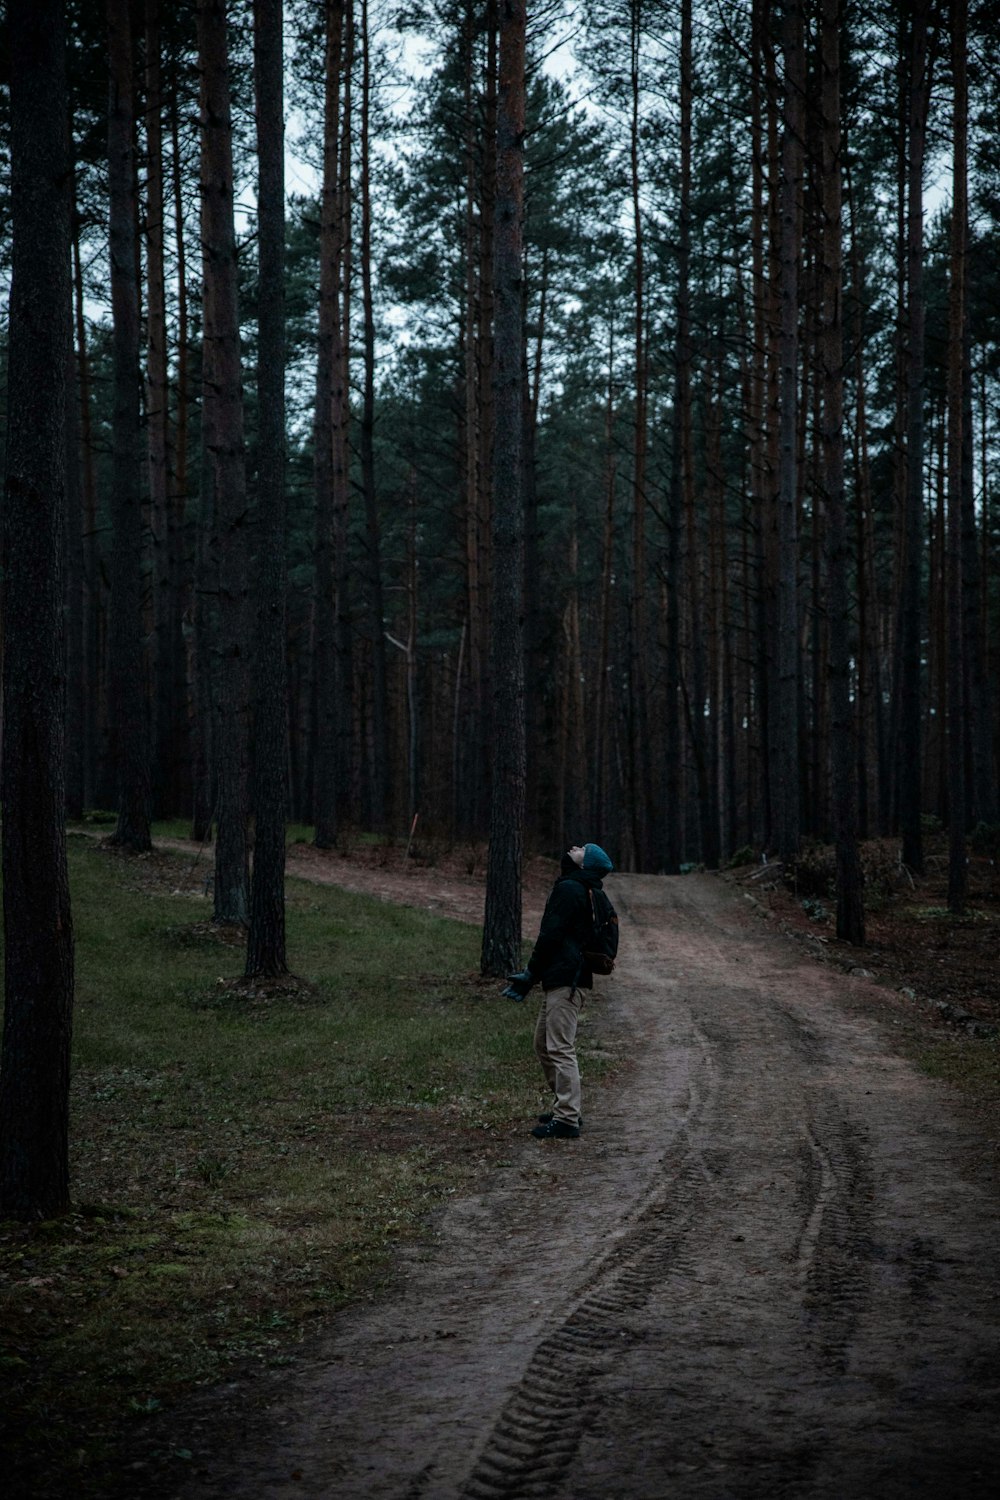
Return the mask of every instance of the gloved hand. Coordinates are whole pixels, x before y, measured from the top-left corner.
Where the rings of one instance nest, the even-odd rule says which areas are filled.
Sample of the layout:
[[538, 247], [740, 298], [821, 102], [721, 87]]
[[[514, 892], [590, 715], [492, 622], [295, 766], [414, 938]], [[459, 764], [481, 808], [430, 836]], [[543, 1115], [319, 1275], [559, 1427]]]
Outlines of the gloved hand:
[[529, 970], [525, 969], [516, 973], [507, 976], [508, 984], [502, 992], [502, 997], [518, 1001], [523, 1001], [534, 983], [534, 977]]

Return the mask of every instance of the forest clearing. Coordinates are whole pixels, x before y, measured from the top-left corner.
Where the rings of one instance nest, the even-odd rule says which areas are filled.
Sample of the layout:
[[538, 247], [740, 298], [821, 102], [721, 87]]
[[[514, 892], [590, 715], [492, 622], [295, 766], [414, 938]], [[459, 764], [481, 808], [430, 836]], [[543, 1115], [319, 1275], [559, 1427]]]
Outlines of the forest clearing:
[[[621, 969], [590, 1005], [583, 1033], [589, 1121], [581, 1141], [540, 1146], [526, 1135], [541, 1085], [530, 1051], [530, 1008], [502, 1002], [475, 970], [484, 849], [373, 846], [320, 855], [307, 841], [289, 845], [289, 919], [305, 977], [296, 993], [247, 996], [241, 938], [205, 923], [204, 851], [159, 829], [157, 841], [185, 846], [130, 860], [99, 843], [92, 826], [70, 836], [81, 957], [73, 1112], [75, 1211], [70, 1218], [0, 1235], [5, 1334], [5, 1465], [15, 1495], [129, 1495], [381, 1497], [517, 1494], [657, 1500], [664, 1494], [904, 1495], [992, 1495], [996, 1474], [996, 1176], [1000, 1099], [997, 890], [978, 888], [978, 926], [991, 929], [993, 949], [965, 954], [963, 991], [950, 999], [995, 1034], [978, 1036], [926, 1006], [942, 982], [935, 944], [962, 945], [932, 883], [891, 900], [897, 940], [863, 956], [882, 982], [847, 975], [857, 950], [777, 931], [803, 905], [774, 888], [769, 922], [745, 901], [746, 877], [618, 878], [613, 895], [626, 921]], [[551, 1473], [535, 1453], [504, 1489], [487, 1456], [504, 1465], [504, 1410], [510, 1401], [546, 1402], [567, 1374], [565, 1337], [596, 1288], [633, 1270], [638, 1288], [614, 1303], [614, 1340], [600, 1326], [571, 1361], [574, 1417]], [[742, 1339], [767, 1372], [768, 1392], [721, 1353]], [[538, 865], [527, 887], [533, 921], [553, 868]], [[915, 949], [907, 922], [933, 929], [926, 949]], [[706, 1256], [705, 1242], [732, 1249], [732, 1262]], [[775, 1384], [783, 1357], [794, 1398]]]

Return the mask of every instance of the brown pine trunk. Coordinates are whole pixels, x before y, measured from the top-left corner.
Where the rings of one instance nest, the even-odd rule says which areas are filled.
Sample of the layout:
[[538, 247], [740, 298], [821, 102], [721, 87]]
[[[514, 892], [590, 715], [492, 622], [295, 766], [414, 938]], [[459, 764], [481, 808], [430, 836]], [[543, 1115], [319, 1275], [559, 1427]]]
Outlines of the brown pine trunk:
[[491, 523], [492, 613], [490, 666], [493, 698], [490, 835], [481, 961], [482, 975], [502, 975], [521, 966], [521, 880], [525, 794], [525, 762], [523, 644], [521, 622], [523, 574], [523, 511], [521, 446], [523, 431], [523, 310], [522, 305], [526, 7], [523, 0], [500, 0], [500, 73], [497, 118], [497, 172], [494, 283], [496, 312], [494, 346], [494, 461]]
[[475, 776], [483, 678], [480, 599], [480, 488], [478, 479], [480, 402], [479, 395], [480, 321], [478, 184], [480, 179], [476, 153], [476, 127], [478, 102], [473, 81], [476, 24], [473, 0], [468, 0], [461, 33], [464, 84], [465, 296], [462, 327], [463, 399], [461, 427], [462, 445], [462, 500], [464, 515], [465, 613], [455, 694], [455, 732], [452, 824], [455, 832], [474, 827], [472, 780]]
[[948, 906], [953, 913], [963, 912], [968, 890], [966, 843], [966, 775], [965, 642], [963, 594], [963, 492], [966, 342], [965, 337], [965, 296], [967, 217], [967, 0], [953, 0], [951, 7], [951, 45], [953, 96], [953, 177], [948, 318], [947, 395], [947, 454], [948, 488], [947, 559], [948, 709], [949, 859]]
[[784, 9], [782, 27], [785, 89], [781, 153], [780, 230], [779, 451], [777, 611], [777, 696], [772, 777], [772, 796], [777, 848], [782, 860], [794, 863], [800, 841], [800, 798], [798, 752], [799, 726], [798, 462], [798, 315], [805, 86], [804, 13], [801, 3], [789, 3]]
[[647, 690], [646, 526], [647, 392], [645, 253], [640, 196], [639, 148], [641, 87], [639, 62], [642, 31], [642, 0], [630, 0], [630, 132], [629, 139], [630, 191], [634, 241], [634, 393], [631, 561], [628, 664], [628, 700], [629, 756], [626, 811], [631, 847], [622, 851], [621, 863], [624, 868], [647, 869], [651, 863], [649, 813], [649, 745], [647, 727]]
[[371, 655], [371, 738], [370, 803], [372, 826], [381, 831], [386, 823], [389, 792], [386, 657], [379, 508], [375, 482], [374, 449], [375, 400], [374, 395], [375, 350], [371, 255], [371, 203], [369, 145], [370, 122], [370, 47], [368, 0], [361, 0], [362, 77], [361, 116], [361, 263], [364, 367], [363, 406], [360, 427], [361, 472], [365, 514], [367, 581], [367, 608]]
[[204, 356], [203, 439], [212, 526], [212, 556], [217, 590], [214, 687], [213, 766], [216, 790], [217, 831], [215, 853], [214, 920], [246, 924], [249, 914], [248, 893], [249, 603], [248, 572], [249, 559], [241, 360], [237, 298], [237, 250], [234, 223], [231, 113], [225, 0], [198, 0], [198, 39], [201, 74], [201, 217], [204, 299]]
[[286, 575], [285, 432], [285, 306], [284, 283], [285, 237], [284, 180], [283, 37], [283, 0], [254, 0], [254, 45], [258, 170], [258, 244], [259, 264], [257, 385], [259, 401], [258, 471], [258, 550], [253, 793], [255, 835], [245, 976], [273, 977], [287, 972], [284, 887], [287, 778], [287, 692], [285, 651]]
[[340, 163], [338, 209], [340, 261], [340, 338], [335, 350], [332, 398], [333, 452], [333, 534], [334, 538], [337, 759], [338, 773], [337, 792], [340, 802], [338, 825], [344, 816], [357, 821], [361, 815], [360, 739], [352, 707], [362, 705], [351, 690], [354, 676], [350, 603], [351, 566], [348, 552], [350, 501], [350, 359], [353, 258], [352, 225], [353, 78], [355, 51], [355, 14], [353, 0], [346, 0], [344, 27], [343, 114], [340, 141]]
[[142, 514], [140, 494], [140, 318], [137, 266], [137, 188], [135, 171], [133, 42], [128, 0], [108, 0], [110, 75], [108, 148], [109, 162], [109, 214], [113, 348], [112, 498], [113, 522], [111, 608], [109, 631], [109, 676], [113, 756], [118, 782], [118, 819], [112, 841], [135, 853], [150, 849], [149, 724], [142, 601]]
[[683, 846], [683, 817], [679, 794], [680, 774], [680, 652], [681, 528], [687, 527], [688, 542], [685, 554], [690, 592], [697, 560], [691, 555], [690, 532], [693, 502], [691, 456], [691, 374], [690, 289], [692, 110], [692, 17], [690, 0], [684, 0], [681, 15], [680, 89], [681, 111], [681, 141], [678, 225], [674, 416], [670, 511], [667, 544], [666, 692], [665, 869], [668, 874], [679, 872]]
[[[963, 424], [963, 445], [968, 455], [963, 471], [963, 587], [967, 673], [966, 705], [969, 729], [970, 803], [970, 825], [994, 826], [998, 820], [997, 782], [994, 772], [994, 748], [992, 738], [992, 706], [997, 693], [990, 672], [984, 620], [988, 620], [989, 572], [989, 555], [980, 556], [974, 489], [972, 383], [969, 354], [969, 317], [966, 309], [966, 350], [964, 378], [968, 386]], [[989, 479], [987, 470], [982, 479], [983, 540], [989, 538]], [[983, 467], [987, 468], [989, 448], [985, 432], [981, 440]]]
[[101, 651], [103, 595], [96, 522], [96, 482], [92, 428], [90, 363], [87, 343], [84, 292], [78, 214], [73, 210], [73, 292], [77, 370], [76, 386], [79, 403], [80, 463], [82, 486], [83, 565], [84, 579], [84, 667], [83, 688], [85, 700], [82, 724], [83, 798], [85, 806], [93, 806], [98, 778], [98, 754], [102, 739], [104, 692]]
[[604, 500], [602, 523], [600, 589], [594, 727], [592, 758], [594, 769], [593, 817], [596, 828], [602, 830], [609, 825], [609, 785], [612, 775], [610, 738], [607, 727], [611, 716], [609, 682], [612, 615], [612, 579], [614, 563], [614, 506], [617, 468], [614, 441], [615, 406], [614, 401], [614, 313], [609, 316], [608, 378], [604, 430], [605, 453]]
[[840, 39], [842, 25], [841, 0], [822, 0], [820, 45], [821, 59], [820, 108], [820, 206], [822, 219], [819, 358], [822, 388], [821, 439], [822, 487], [826, 502], [826, 551], [828, 586], [831, 798], [836, 849], [837, 937], [858, 946], [864, 942], [862, 876], [857, 845], [856, 728], [851, 698], [851, 635], [848, 575], [849, 553], [844, 477], [843, 318]]
[[726, 618], [724, 607], [724, 534], [722, 516], [725, 490], [722, 451], [722, 407], [720, 362], [714, 358], [709, 370], [706, 393], [705, 480], [705, 497], [707, 529], [707, 668], [705, 688], [705, 702], [708, 712], [703, 721], [706, 744], [707, 782], [706, 794], [700, 810], [701, 858], [708, 869], [718, 869], [722, 847], [720, 779], [721, 743], [728, 705], [722, 691], [722, 680]]
[[[83, 475], [84, 462], [80, 439], [80, 398], [74, 340], [74, 325], [72, 317], [67, 325], [66, 487], [66, 612], [67, 646], [66, 749], [66, 812], [69, 819], [81, 819], [85, 808], [87, 724], [89, 718], [86, 691], [87, 662], [86, 651], [85, 577]], [[75, 177], [71, 189], [71, 232], [75, 242], [77, 236]], [[74, 242], [74, 260], [78, 260], [78, 248]], [[72, 140], [70, 136], [70, 158], [72, 154]]]
[[848, 155], [845, 148], [844, 180], [850, 219], [850, 243], [855, 305], [852, 334], [855, 351], [854, 370], [855, 413], [854, 430], [854, 461], [856, 560], [858, 600], [858, 702], [857, 739], [858, 833], [862, 840], [869, 836], [872, 823], [878, 817], [880, 834], [887, 831], [882, 824], [884, 765], [884, 717], [882, 703], [882, 668], [879, 641], [878, 597], [876, 584], [874, 514], [869, 450], [865, 362], [865, 272], [856, 225]]
[[480, 677], [478, 702], [474, 705], [472, 733], [473, 777], [470, 789], [470, 811], [473, 829], [479, 834], [487, 818], [486, 794], [489, 789], [481, 768], [490, 763], [490, 748], [496, 730], [492, 718], [495, 691], [491, 679], [493, 655], [491, 631], [493, 562], [491, 552], [495, 419], [495, 234], [498, 156], [498, 0], [485, 0], [486, 58], [481, 100], [482, 122], [479, 193], [480, 213], [479, 241], [477, 359], [477, 486], [478, 630], [480, 646]]
[[314, 842], [321, 848], [334, 847], [337, 837], [337, 710], [336, 687], [333, 447], [333, 377], [341, 340], [339, 286], [342, 256], [340, 246], [340, 189], [341, 76], [343, 65], [343, 5], [335, 0], [326, 7], [325, 76], [325, 113], [321, 207], [319, 315], [314, 429], [315, 557], [311, 655], [312, 671], [313, 817], [315, 825]]
[[63, 5], [54, 0], [9, 0], [8, 20], [12, 242], [7, 385], [8, 428], [3, 512], [3, 697], [2, 838], [5, 1002], [0, 1083], [0, 1219], [49, 1220], [69, 1208], [68, 1130], [73, 971], [73, 937], [66, 865], [63, 701], [66, 687], [63, 576], [71, 308], [70, 259], [70, 183]]
[[758, 645], [760, 660], [764, 818], [766, 849], [777, 849], [779, 828], [778, 797], [779, 763], [781, 759], [778, 669], [778, 584], [779, 562], [778, 517], [781, 352], [779, 292], [781, 284], [781, 230], [780, 215], [781, 183], [781, 142], [776, 51], [766, 23], [769, 12], [762, 3], [759, 24], [766, 90], [767, 194], [766, 202], [768, 251], [764, 322], [766, 358], [765, 418], [763, 448], [765, 486], [759, 536], [759, 570]]
[[147, 282], [146, 409], [150, 531], [152, 540], [152, 589], [154, 654], [153, 733], [153, 801], [161, 814], [174, 811], [174, 690], [176, 670], [172, 655], [171, 620], [174, 582], [171, 567], [168, 437], [168, 366], [164, 242], [164, 200], [161, 59], [161, 0], [145, 0], [145, 56], [146, 208], [145, 227]]
[[[765, 278], [765, 183], [767, 158], [762, 105], [764, 0], [753, 0], [751, 11], [751, 274], [752, 326], [746, 427], [749, 453], [749, 484], [748, 513], [744, 536], [744, 655], [753, 704], [747, 703], [747, 795], [748, 835], [751, 842], [765, 843], [769, 827], [768, 758], [766, 751], [768, 730], [768, 679], [765, 612], [767, 595], [764, 542], [770, 528], [766, 433], [768, 376], [768, 324], [769, 290]], [[753, 528], [752, 565], [749, 530]]]
[[923, 855], [921, 822], [922, 792], [921, 660], [924, 416], [925, 361], [924, 356], [923, 223], [923, 186], [926, 131], [930, 89], [930, 64], [928, 54], [928, 0], [915, 0], [911, 12], [908, 130], [907, 243], [907, 420], [906, 473], [900, 625], [899, 742], [899, 819], [902, 836], [902, 861], [916, 872], [923, 872]]
[[197, 543], [191, 544], [197, 527], [188, 515], [189, 499], [188, 429], [190, 400], [188, 287], [180, 141], [180, 110], [176, 73], [170, 91], [171, 183], [177, 305], [177, 366], [169, 528], [170, 567], [173, 584], [171, 592], [171, 653], [174, 666], [173, 704], [179, 732], [174, 758], [176, 782], [176, 811], [190, 805], [199, 840], [211, 820], [211, 793], [204, 776], [196, 792], [194, 767], [207, 764], [207, 751], [202, 752], [199, 719], [196, 708], [196, 681], [190, 669], [195, 616], [194, 584]]

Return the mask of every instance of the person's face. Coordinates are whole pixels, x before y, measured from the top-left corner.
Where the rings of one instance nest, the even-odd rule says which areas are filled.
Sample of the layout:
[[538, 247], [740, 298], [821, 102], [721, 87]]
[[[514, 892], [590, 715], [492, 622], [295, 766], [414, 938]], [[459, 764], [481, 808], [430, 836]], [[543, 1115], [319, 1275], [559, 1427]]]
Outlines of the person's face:
[[573, 846], [568, 851], [570, 857], [577, 866], [582, 868], [585, 855], [585, 848], [582, 846]]

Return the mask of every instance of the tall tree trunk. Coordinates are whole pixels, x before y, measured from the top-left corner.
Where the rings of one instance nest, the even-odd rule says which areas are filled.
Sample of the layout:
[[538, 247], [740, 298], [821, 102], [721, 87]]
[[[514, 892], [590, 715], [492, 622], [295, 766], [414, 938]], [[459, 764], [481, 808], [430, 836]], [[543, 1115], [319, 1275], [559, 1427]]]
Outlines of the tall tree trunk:
[[362, 413], [360, 427], [361, 473], [365, 515], [367, 582], [367, 611], [371, 650], [372, 751], [371, 764], [371, 816], [374, 829], [382, 830], [386, 824], [388, 793], [388, 720], [386, 673], [386, 653], [379, 510], [375, 479], [374, 449], [375, 395], [374, 391], [375, 345], [371, 255], [370, 106], [371, 82], [369, 16], [368, 0], [362, 0], [361, 15], [362, 71], [361, 104], [361, 262], [364, 368]]
[[856, 728], [851, 699], [851, 669], [850, 606], [848, 576], [849, 554], [844, 475], [843, 232], [842, 225], [840, 37], [842, 26], [841, 0], [822, 0], [820, 45], [821, 63], [820, 100], [820, 208], [822, 225], [820, 303], [820, 349], [822, 393], [821, 432], [822, 486], [826, 503], [826, 542], [828, 585], [831, 798], [836, 849], [837, 937], [858, 946], [864, 942], [862, 876], [857, 845]]
[[313, 611], [314, 841], [319, 848], [335, 846], [350, 780], [350, 653], [348, 603], [347, 531], [349, 468], [348, 430], [349, 400], [350, 79], [353, 45], [353, 10], [350, 0], [336, 0], [327, 7], [325, 111], [321, 233], [320, 332], [317, 368], [315, 447], [316, 516], [316, 568]]
[[776, 765], [772, 768], [772, 792], [777, 847], [781, 859], [791, 863], [798, 854], [800, 834], [800, 795], [798, 762], [799, 712], [798, 481], [798, 299], [801, 246], [801, 193], [803, 170], [805, 76], [804, 9], [792, 0], [783, 11], [784, 99], [780, 200], [780, 377], [778, 534], [777, 689], [775, 736]]
[[217, 820], [215, 859], [214, 920], [246, 924], [249, 915], [247, 817], [248, 806], [249, 648], [248, 527], [240, 340], [237, 298], [237, 249], [234, 221], [232, 138], [225, 0], [198, 0], [198, 39], [201, 76], [201, 217], [203, 259], [204, 349], [203, 443], [207, 451], [206, 477], [209, 484], [214, 566], [217, 590], [213, 741]]
[[259, 401], [258, 471], [258, 578], [253, 799], [255, 832], [246, 975], [273, 977], [287, 972], [284, 887], [287, 780], [286, 565], [285, 439], [285, 377], [283, 15], [282, 0], [254, 0], [254, 46], [258, 168], [258, 232], [259, 264], [257, 385]]
[[168, 369], [164, 244], [164, 197], [161, 67], [161, 0], [145, 0], [146, 229], [147, 300], [146, 407], [150, 525], [153, 551], [152, 564], [154, 643], [153, 745], [154, 803], [162, 813], [174, 812], [174, 691], [176, 670], [172, 655], [171, 618], [174, 582], [171, 561], [168, 437]]
[[113, 535], [109, 669], [113, 755], [118, 781], [118, 819], [112, 841], [135, 853], [150, 849], [149, 721], [142, 604], [142, 517], [140, 493], [140, 327], [137, 226], [137, 189], [135, 169], [133, 47], [129, 0], [108, 0], [110, 75], [108, 144], [110, 209], [109, 214], [113, 350], [112, 495]]
[[[177, 77], [173, 76], [169, 93], [169, 131], [171, 135], [171, 192], [174, 229], [175, 281], [177, 288], [177, 385], [175, 389], [174, 442], [172, 446], [172, 469], [169, 479], [168, 550], [172, 584], [169, 611], [169, 648], [174, 676], [171, 698], [180, 733], [174, 753], [174, 811], [193, 803], [192, 768], [198, 760], [198, 720], [195, 713], [195, 682], [189, 672], [189, 641], [193, 623], [193, 574], [195, 570], [195, 548], [192, 544], [193, 527], [187, 518], [187, 430], [190, 407], [190, 352], [187, 343], [187, 246], [184, 242], [184, 206], [180, 151], [180, 102], [177, 97]], [[211, 796], [207, 794], [204, 820], [211, 820]]]
[[[969, 730], [970, 802], [970, 824], [992, 826], [998, 822], [997, 784], [994, 772], [994, 750], [992, 736], [992, 707], [996, 691], [989, 669], [983, 634], [983, 620], [988, 618], [989, 571], [985, 559], [980, 556], [974, 488], [972, 381], [969, 352], [969, 315], [966, 307], [964, 378], [967, 386], [963, 424], [963, 447], [969, 455], [963, 469], [963, 590], [967, 676], [966, 706]], [[982, 488], [983, 540], [989, 537], [989, 477], [984, 476]], [[984, 466], [987, 461], [988, 444], [985, 435], [982, 442]]]
[[768, 253], [764, 305], [766, 368], [763, 478], [765, 482], [758, 543], [760, 580], [757, 623], [762, 722], [762, 790], [767, 849], [778, 848], [780, 823], [778, 788], [782, 758], [781, 744], [778, 637], [779, 510], [778, 501], [780, 473], [781, 337], [780, 295], [782, 283], [781, 261], [782, 229], [780, 215], [781, 193], [781, 141], [777, 56], [767, 22], [769, 11], [762, 0], [759, 30], [764, 66], [766, 108]]
[[649, 788], [649, 747], [647, 727], [647, 673], [646, 540], [647, 390], [645, 255], [640, 197], [639, 147], [641, 90], [640, 79], [640, 54], [642, 34], [642, 0], [629, 0], [630, 88], [629, 180], [634, 240], [634, 392], [631, 578], [628, 665], [629, 692], [628, 701], [629, 728], [628, 823], [632, 848], [621, 853], [625, 868], [647, 869], [650, 863]]
[[902, 859], [914, 872], [923, 872], [922, 826], [921, 617], [923, 534], [924, 393], [925, 381], [923, 259], [923, 186], [926, 131], [930, 89], [930, 64], [928, 54], [928, 0], [915, 0], [910, 12], [907, 222], [907, 425], [905, 506], [903, 532], [903, 568], [900, 615], [899, 747], [899, 819], [902, 836]]
[[86, 334], [85, 295], [83, 281], [79, 218], [74, 205], [72, 220], [73, 285], [77, 386], [79, 404], [80, 462], [82, 486], [83, 566], [85, 586], [84, 609], [85, 616], [83, 693], [85, 699], [83, 719], [83, 772], [85, 805], [93, 806], [98, 774], [97, 761], [101, 732], [103, 685], [101, 642], [102, 584], [97, 538], [96, 505], [96, 481], [92, 427], [90, 363]]
[[[188, 286], [180, 140], [180, 105], [176, 72], [170, 89], [171, 179], [177, 306], [177, 362], [175, 420], [169, 530], [172, 575], [171, 652], [175, 670], [173, 700], [184, 730], [177, 748], [177, 810], [190, 803], [193, 814], [193, 836], [201, 840], [212, 819], [212, 802], [207, 770], [207, 746], [202, 745], [201, 722], [197, 709], [197, 679], [192, 670], [195, 619], [201, 606], [195, 604], [194, 591], [198, 529], [188, 517], [189, 493], [188, 435], [190, 402]], [[205, 767], [205, 774], [196, 779], [195, 766]]]
[[350, 368], [353, 255], [352, 220], [353, 79], [355, 52], [355, 13], [353, 0], [345, 4], [344, 43], [343, 114], [340, 143], [339, 207], [340, 285], [340, 339], [336, 347], [332, 388], [335, 611], [338, 794], [342, 804], [337, 820], [345, 813], [356, 820], [361, 816], [360, 755], [361, 733], [356, 731], [355, 703], [361, 709], [361, 700], [351, 689], [354, 678], [350, 594], [352, 574], [348, 549], [350, 506]]
[[490, 831], [481, 966], [483, 975], [501, 975], [521, 966], [521, 880], [525, 794], [525, 752], [522, 626], [523, 518], [521, 446], [523, 430], [523, 317], [522, 308], [526, 5], [523, 0], [500, 0], [500, 76], [497, 121], [497, 179], [494, 278], [495, 307], [494, 390], [495, 435], [491, 549], [492, 579], [491, 677], [493, 688], [493, 722]]
[[[474, 728], [474, 765], [481, 767], [489, 763], [489, 749], [496, 731], [491, 716], [494, 690], [491, 682], [492, 642], [491, 634], [493, 565], [491, 552], [493, 531], [491, 510], [493, 497], [496, 374], [494, 366], [495, 314], [495, 232], [498, 186], [498, 17], [500, 0], [485, 0], [486, 52], [481, 101], [482, 119], [479, 193], [480, 215], [478, 288], [478, 439], [477, 472], [478, 482], [479, 630], [482, 678]], [[478, 769], [474, 774], [471, 809], [477, 836], [485, 824], [487, 813], [484, 797], [487, 781]]]
[[856, 734], [858, 769], [858, 834], [867, 839], [873, 819], [879, 817], [879, 832], [885, 832], [881, 818], [885, 774], [885, 739], [875, 559], [875, 534], [868, 429], [865, 363], [865, 272], [857, 228], [846, 140], [844, 180], [849, 211], [852, 275], [855, 309], [852, 333], [854, 348], [856, 561], [858, 601], [858, 717]]
[[746, 525], [753, 528], [754, 595], [751, 590], [749, 537], [744, 540], [744, 637], [749, 689], [747, 723], [747, 777], [748, 835], [751, 842], [765, 842], [769, 830], [768, 799], [767, 713], [768, 687], [765, 618], [767, 592], [765, 540], [769, 532], [766, 424], [769, 289], [765, 279], [765, 204], [764, 200], [766, 155], [762, 105], [763, 69], [763, 0], [753, 0], [751, 11], [751, 233], [752, 319], [747, 419], [749, 458], [749, 513]]
[[326, 7], [325, 72], [325, 113], [321, 209], [319, 319], [314, 430], [315, 542], [315, 574], [313, 600], [312, 681], [314, 770], [313, 815], [315, 826], [314, 842], [321, 848], [334, 847], [338, 835], [337, 692], [334, 532], [334, 431], [333, 398], [335, 370], [339, 365], [342, 336], [339, 287], [342, 265], [340, 195], [341, 76], [343, 68], [344, 0], [330, 0]]
[[[525, 676], [528, 683], [543, 682], [545, 670], [544, 641], [545, 613], [542, 592], [542, 553], [536, 475], [536, 442], [543, 356], [548, 279], [548, 247], [544, 248], [541, 259], [538, 312], [532, 370], [529, 378], [527, 335], [525, 339], [522, 376], [523, 392], [522, 482], [525, 525], [524, 564], [524, 632]], [[541, 810], [545, 801], [543, 770], [545, 751], [544, 693], [526, 695], [526, 824], [531, 838], [552, 838]], [[527, 330], [527, 313], [531, 289], [526, 258], [522, 284], [522, 312]]]
[[480, 488], [478, 479], [480, 406], [479, 397], [481, 326], [479, 307], [479, 220], [477, 199], [484, 166], [477, 165], [476, 136], [478, 102], [473, 79], [476, 25], [474, 0], [467, 0], [461, 33], [463, 64], [464, 231], [465, 285], [462, 327], [463, 399], [461, 418], [462, 454], [461, 496], [464, 512], [465, 609], [459, 660], [468, 678], [460, 670], [456, 679], [453, 807], [452, 822], [454, 831], [473, 828], [473, 797], [468, 782], [476, 771], [483, 680], [480, 599]]
[[963, 494], [966, 342], [965, 337], [965, 305], [967, 210], [967, 0], [953, 0], [951, 7], [951, 52], [953, 91], [953, 175], [948, 322], [947, 392], [948, 510], [947, 564], [948, 704], [947, 714], [950, 851], [949, 856], [948, 909], [957, 913], [964, 909], [968, 888], [966, 848], [966, 815], [965, 625], [963, 603]]
[[[86, 805], [86, 758], [88, 710], [86, 691], [87, 669], [87, 626], [85, 608], [85, 574], [83, 472], [84, 464], [80, 438], [80, 405], [74, 339], [73, 317], [67, 324], [66, 487], [66, 607], [67, 645], [66, 754], [66, 814], [71, 819], [81, 819]], [[72, 235], [76, 237], [75, 182], [71, 190], [71, 211]], [[70, 159], [72, 155], [72, 138], [70, 134]]]
[[614, 532], [615, 492], [617, 472], [614, 438], [615, 413], [614, 390], [614, 306], [608, 314], [608, 374], [604, 429], [604, 500], [601, 533], [601, 556], [596, 685], [596, 706], [593, 722], [595, 729], [592, 756], [594, 775], [593, 819], [599, 832], [609, 825], [609, 785], [611, 778], [611, 742], [608, 730], [610, 702], [611, 644], [614, 555]]
[[[690, 284], [692, 115], [692, 0], [683, 0], [681, 13], [680, 92], [681, 115], [677, 269], [674, 418], [671, 481], [671, 499], [667, 543], [667, 693], [665, 818], [665, 872], [679, 872], [682, 848], [682, 811], [679, 798], [680, 746], [679, 736], [681, 529], [689, 519], [693, 507], [691, 449], [691, 375]], [[688, 545], [686, 556], [689, 570], [697, 564]]]
[[27, 1221], [53, 1218], [69, 1208], [68, 1126], [73, 972], [73, 939], [66, 862], [63, 710], [66, 687], [63, 575], [71, 307], [70, 262], [70, 193], [64, 7], [56, 0], [9, 0], [7, 14], [10, 75], [11, 204], [13, 227], [9, 329], [7, 454], [3, 512], [3, 697], [2, 838], [5, 1006], [0, 1081], [0, 1217]]

